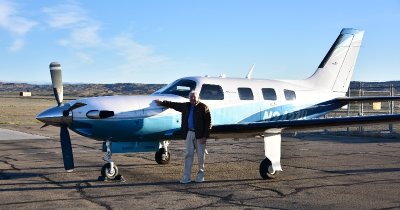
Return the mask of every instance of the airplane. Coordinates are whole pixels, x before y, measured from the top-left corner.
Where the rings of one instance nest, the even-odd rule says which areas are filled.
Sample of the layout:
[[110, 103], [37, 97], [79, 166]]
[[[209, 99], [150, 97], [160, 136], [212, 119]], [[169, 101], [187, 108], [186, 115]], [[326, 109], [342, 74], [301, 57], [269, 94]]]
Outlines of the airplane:
[[52, 84], [57, 105], [44, 111], [37, 115], [36, 119], [44, 123], [43, 127], [49, 125], [60, 127], [60, 139], [64, 165], [65, 170], [70, 171], [74, 170], [74, 162], [69, 129], [81, 135], [97, 141], [103, 142], [104, 161], [106, 162], [101, 169], [101, 175], [109, 180], [115, 180], [119, 175], [118, 167], [112, 158], [112, 153], [155, 152], [155, 159], [158, 164], [169, 164], [172, 155], [168, 149], [171, 140], [181, 139], [180, 134], [181, 113], [169, 108], [159, 106], [155, 103], [155, 99], [179, 102], [187, 102], [190, 90], [198, 91], [201, 101], [209, 106], [213, 125], [210, 138], [221, 138], [232, 137], [236, 138], [258, 136], [263, 138], [264, 142], [265, 159], [261, 161], [259, 169], [260, 176], [264, 179], [272, 179], [277, 177], [282, 170], [281, 163], [281, 134], [288, 131], [326, 127], [395, 122], [400, 122], [400, 114], [385, 115], [331, 118], [319, 118], [331, 111], [338, 109], [352, 102], [363, 102], [399, 100], [399, 96], [357, 97], [345, 97], [353, 72], [363, 37], [365, 31], [344, 27], [315, 72], [310, 77], [300, 80], [285, 80], [251, 79], [254, 64], [245, 78], [198, 76], [180, 78], [150, 95], [144, 96], [110, 96], [82, 98], [63, 103], [63, 90], [61, 70], [61, 65], [57, 62], [50, 63], [50, 69]]

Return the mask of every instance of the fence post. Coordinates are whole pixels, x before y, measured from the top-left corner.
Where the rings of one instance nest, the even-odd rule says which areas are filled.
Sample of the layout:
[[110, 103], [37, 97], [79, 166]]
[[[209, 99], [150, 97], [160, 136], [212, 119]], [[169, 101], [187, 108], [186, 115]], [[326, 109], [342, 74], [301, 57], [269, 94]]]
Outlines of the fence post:
[[[390, 107], [389, 114], [393, 114], [394, 112], [394, 102], [392, 99], [389, 104], [390, 104]], [[390, 96], [394, 96], [394, 88], [392, 83], [390, 86]], [[394, 132], [393, 128], [393, 124], [391, 123], [389, 123], [389, 130], [390, 134], [393, 134]]]
[[[359, 88], [360, 86], [359, 92], [359, 96], [363, 96], [363, 85], [361, 81], [360, 82]], [[364, 112], [363, 107], [363, 102], [361, 102], [360, 105], [359, 112], [359, 116], [363, 116], [363, 110]], [[359, 126], [359, 132], [362, 133], [363, 131], [363, 126]]]
[[[350, 104], [352, 103], [348, 103], [347, 106], [347, 117], [351, 116], [350, 115]], [[347, 93], [348, 97], [351, 97], [351, 91], [350, 86], [349, 84], [348, 91], [348, 95]], [[347, 135], [350, 135], [350, 127], [347, 127]]]

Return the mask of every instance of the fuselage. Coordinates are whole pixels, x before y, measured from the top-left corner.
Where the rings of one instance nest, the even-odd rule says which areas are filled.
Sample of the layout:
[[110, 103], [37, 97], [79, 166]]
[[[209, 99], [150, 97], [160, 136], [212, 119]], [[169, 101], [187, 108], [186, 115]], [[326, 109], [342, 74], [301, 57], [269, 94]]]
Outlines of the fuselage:
[[[305, 119], [318, 117], [338, 107], [320, 106], [314, 109], [312, 107], [339, 96], [343, 97], [344, 93], [336, 93], [329, 90], [316, 90], [301, 84], [301, 82], [293, 81], [265, 80], [233, 78], [207, 77], [187, 77], [178, 80], [148, 96], [112, 96], [84, 98], [68, 102], [65, 106], [72, 106], [77, 103], [82, 103], [87, 105], [72, 110], [69, 116], [72, 120], [68, 127], [78, 133], [90, 138], [102, 141], [156, 141], [163, 139], [173, 138], [172, 134], [180, 129], [181, 114], [177, 111], [156, 105], [154, 99], [167, 100], [178, 102], [187, 102], [189, 91], [194, 90], [200, 94], [200, 100], [210, 107], [213, 125], [237, 124], [263, 121]], [[113, 113], [110, 115], [99, 116], [99, 113]]]

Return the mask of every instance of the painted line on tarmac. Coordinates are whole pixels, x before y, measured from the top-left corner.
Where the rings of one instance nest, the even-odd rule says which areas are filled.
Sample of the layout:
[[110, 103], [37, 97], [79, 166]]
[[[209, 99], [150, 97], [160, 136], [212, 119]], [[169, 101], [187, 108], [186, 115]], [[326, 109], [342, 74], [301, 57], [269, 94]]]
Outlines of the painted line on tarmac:
[[6, 129], [0, 128], [0, 141], [3, 140], [21, 140], [44, 139], [49, 139], [49, 137], [42, 136], [38, 135], [30, 134], [17, 131], [10, 130]]

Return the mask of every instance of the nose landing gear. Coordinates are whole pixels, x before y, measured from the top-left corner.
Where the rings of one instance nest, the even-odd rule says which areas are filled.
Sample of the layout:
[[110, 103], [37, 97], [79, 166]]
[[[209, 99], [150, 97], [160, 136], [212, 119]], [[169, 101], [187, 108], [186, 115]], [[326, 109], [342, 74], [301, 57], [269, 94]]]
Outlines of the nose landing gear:
[[104, 164], [101, 170], [101, 176], [99, 177], [99, 181], [113, 180], [114, 181], [125, 181], [125, 180], [119, 173], [117, 165], [112, 161], [111, 143], [110, 141], [106, 141], [106, 148], [107, 150], [105, 155], [102, 159], [108, 163]]

